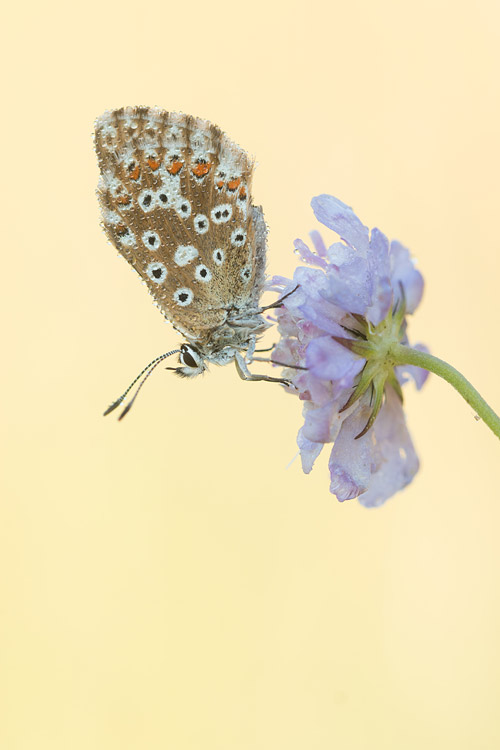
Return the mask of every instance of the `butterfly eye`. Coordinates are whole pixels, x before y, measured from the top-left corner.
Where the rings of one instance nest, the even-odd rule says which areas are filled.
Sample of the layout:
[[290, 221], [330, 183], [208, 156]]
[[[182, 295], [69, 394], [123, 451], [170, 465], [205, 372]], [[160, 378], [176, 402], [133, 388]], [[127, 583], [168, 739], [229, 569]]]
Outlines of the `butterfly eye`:
[[198, 368], [200, 365], [199, 359], [198, 362], [192, 354], [195, 354], [194, 350], [190, 350], [190, 348], [186, 345], [182, 345], [181, 350], [180, 357], [179, 357], [181, 364], [193, 368]]

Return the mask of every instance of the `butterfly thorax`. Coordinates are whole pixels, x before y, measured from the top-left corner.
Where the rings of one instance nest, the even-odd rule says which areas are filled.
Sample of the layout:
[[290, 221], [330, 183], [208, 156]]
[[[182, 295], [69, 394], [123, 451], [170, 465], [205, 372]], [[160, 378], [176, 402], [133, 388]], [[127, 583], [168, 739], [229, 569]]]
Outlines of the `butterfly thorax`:
[[181, 345], [179, 356], [180, 367], [174, 368], [178, 375], [185, 377], [192, 377], [203, 373], [207, 368], [207, 363], [225, 365], [235, 360], [241, 364], [242, 360], [251, 359], [257, 338], [271, 325], [262, 316], [259, 310], [232, 311], [225, 323], [209, 331], [202, 337], [194, 338], [186, 336], [187, 342]]
[[229, 312], [225, 323], [207, 332], [198, 338], [186, 337], [190, 344], [196, 347], [200, 354], [210, 362], [218, 364], [226, 364], [234, 359], [236, 351], [246, 351], [254, 344], [256, 340], [270, 325], [257, 310], [240, 311]]

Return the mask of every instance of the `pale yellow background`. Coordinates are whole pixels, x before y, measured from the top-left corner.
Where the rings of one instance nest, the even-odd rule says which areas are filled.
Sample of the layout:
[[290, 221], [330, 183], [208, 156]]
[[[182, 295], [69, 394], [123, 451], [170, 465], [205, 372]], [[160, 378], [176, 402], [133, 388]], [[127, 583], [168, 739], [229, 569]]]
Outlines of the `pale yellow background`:
[[330, 192], [353, 206], [363, 220], [409, 245], [427, 279], [425, 299], [409, 333], [458, 366], [500, 410], [498, 335], [500, 250], [500, 7], [498, 2], [223, 2], [12, 3], [3, 27], [2, 207], [2, 488], [0, 518], [0, 747], [4, 750], [340, 750], [500, 747], [499, 443], [449, 387], [433, 377], [421, 394], [407, 391], [408, 421], [423, 464], [414, 484], [379, 510], [367, 511], [354, 502], [341, 505], [329, 494], [326, 458], [308, 478], [293, 459], [301, 404], [272, 385], [243, 383], [230, 366], [188, 383], [159, 368], [123, 424], [101, 413], [145, 363], [180, 341], [152, 304], [136, 276], [108, 244], [100, 228], [95, 191], [97, 172], [91, 137], [94, 118], [106, 109], [127, 104], [152, 104], [212, 119], [259, 159], [254, 192], [270, 226], [269, 272], [292, 275], [296, 262], [291, 241], [316, 226], [308, 202], [317, 192]]

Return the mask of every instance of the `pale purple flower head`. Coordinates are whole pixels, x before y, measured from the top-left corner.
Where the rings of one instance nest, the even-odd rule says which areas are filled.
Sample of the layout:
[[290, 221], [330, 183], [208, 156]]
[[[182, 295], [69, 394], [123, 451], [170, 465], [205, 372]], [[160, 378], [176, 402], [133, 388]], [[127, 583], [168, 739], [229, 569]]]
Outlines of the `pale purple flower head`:
[[376, 227], [369, 231], [346, 204], [329, 195], [321, 195], [311, 201], [316, 218], [342, 238], [327, 248], [317, 230], [311, 233], [314, 252], [301, 239], [295, 242], [296, 251], [308, 266], [296, 268], [293, 281], [274, 276], [273, 288], [285, 294], [298, 286], [277, 311], [278, 327], [281, 337], [272, 356], [275, 361], [308, 368], [304, 370], [286, 369], [286, 377], [291, 380], [304, 404], [304, 423], [297, 435], [303, 469], [308, 474], [325, 443], [333, 443], [329, 461], [331, 491], [342, 501], [357, 497], [364, 506], [378, 506], [410, 482], [418, 470], [419, 462], [406, 426], [402, 403], [401, 385], [411, 376], [420, 389], [428, 373], [416, 367], [393, 368], [386, 355], [388, 342], [395, 341], [406, 344], [406, 314], [414, 312], [422, 297], [423, 279], [406, 248], [394, 239], [391, 243]]

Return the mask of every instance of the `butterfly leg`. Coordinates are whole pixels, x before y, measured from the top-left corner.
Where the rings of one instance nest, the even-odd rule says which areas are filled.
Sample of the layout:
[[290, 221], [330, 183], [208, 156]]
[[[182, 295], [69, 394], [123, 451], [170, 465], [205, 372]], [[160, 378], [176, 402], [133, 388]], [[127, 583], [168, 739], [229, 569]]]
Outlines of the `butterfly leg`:
[[236, 368], [240, 377], [244, 380], [251, 381], [259, 381], [276, 382], [288, 386], [293, 386], [293, 384], [288, 380], [280, 378], [276, 378], [269, 376], [252, 374], [249, 370], [245, 358], [238, 352], [235, 353], [235, 360]]
[[298, 289], [300, 285], [297, 285], [296, 287], [273, 303], [269, 305], [262, 307], [259, 312], [261, 313], [264, 311], [272, 309], [282, 307], [283, 301], [293, 294]]
[[245, 360], [246, 364], [250, 364], [252, 362], [255, 351], [256, 343], [256, 336], [254, 335], [250, 337], [250, 342], [247, 350], [245, 356]]

